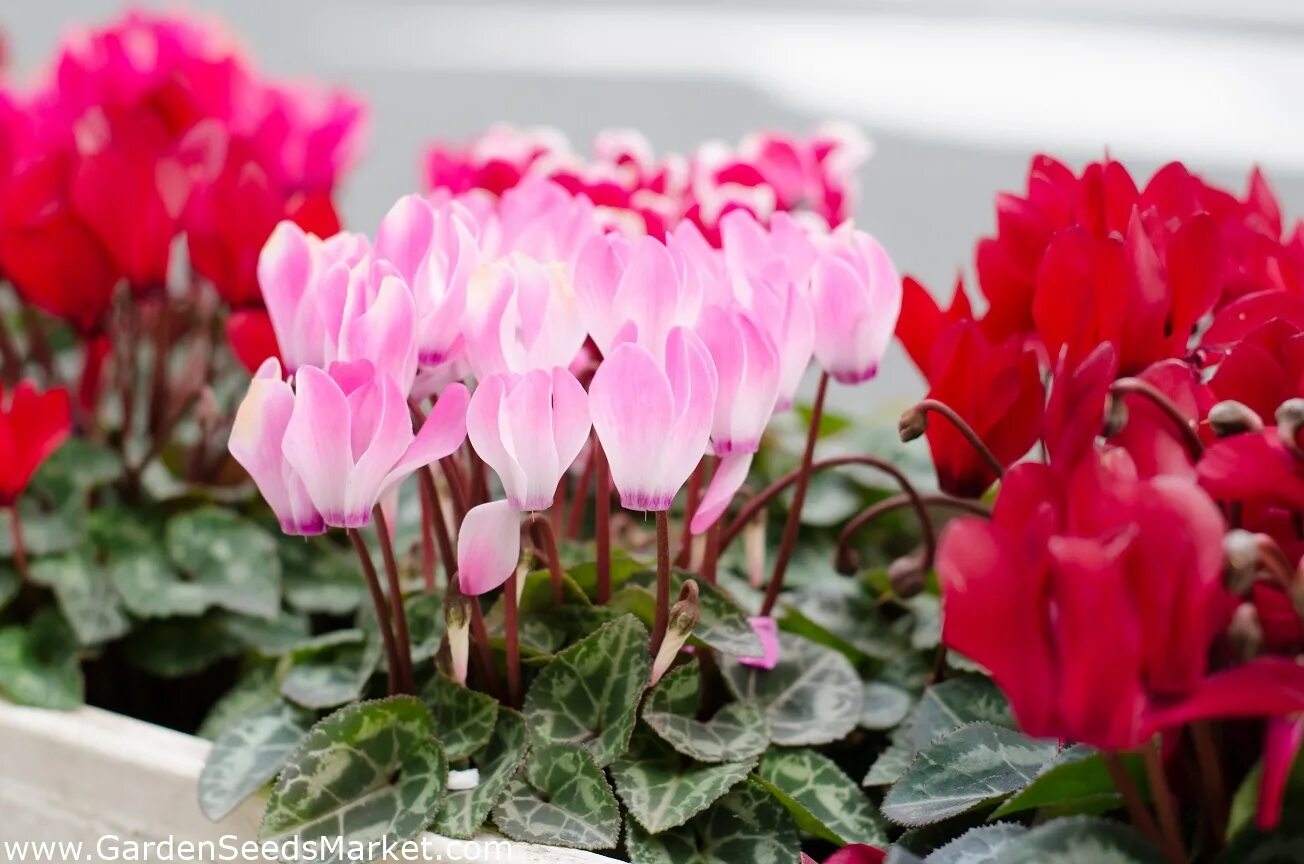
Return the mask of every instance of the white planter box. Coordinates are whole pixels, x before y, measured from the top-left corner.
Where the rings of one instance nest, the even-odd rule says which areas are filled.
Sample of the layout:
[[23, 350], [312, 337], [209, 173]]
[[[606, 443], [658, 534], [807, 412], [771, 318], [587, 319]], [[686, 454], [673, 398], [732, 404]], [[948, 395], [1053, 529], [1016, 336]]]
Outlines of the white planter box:
[[[220, 823], [210, 822], [197, 806], [197, 781], [211, 744], [200, 739], [90, 707], [67, 713], [17, 707], [0, 700], [0, 842], [23, 841], [81, 843], [81, 861], [113, 860], [114, 849], [124, 861], [128, 844], [149, 841], [218, 841], [225, 836], [243, 841], [255, 839], [263, 801], [252, 799]], [[507, 842], [496, 836], [463, 843], [431, 835], [426, 847], [441, 861], [476, 861], [491, 864], [610, 864], [614, 860], [594, 853]], [[19, 851], [0, 846], [0, 858], [18, 861]], [[61, 851], [53, 860], [75, 860], [75, 851]], [[164, 860], [158, 854], [146, 860]]]

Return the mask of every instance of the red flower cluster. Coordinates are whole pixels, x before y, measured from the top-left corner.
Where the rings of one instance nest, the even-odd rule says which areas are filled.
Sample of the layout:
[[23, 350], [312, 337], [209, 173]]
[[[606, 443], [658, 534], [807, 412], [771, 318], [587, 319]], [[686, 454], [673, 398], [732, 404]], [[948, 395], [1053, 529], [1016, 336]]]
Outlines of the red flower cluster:
[[807, 213], [834, 227], [848, 218], [854, 205], [853, 173], [867, 155], [867, 145], [854, 130], [829, 126], [804, 139], [776, 132], [750, 135], [735, 148], [718, 141], [702, 145], [690, 159], [675, 153], [658, 158], [646, 138], [631, 130], [608, 130], [596, 136], [591, 159], [574, 153], [562, 133], [549, 128], [525, 130], [498, 125], [465, 146], [433, 145], [426, 156], [426, 183], [430, 189], [452, 195], [485, 194], [497, 197], [529, 175], [551, 179], [574, 195], [585, 194], [611, 225], [660, 238], [683, 219], [693, 222], [713, 245], [720, 246], [719, 219], [730, 210], [745, 209], [764, 223], [776, 211]]
[[21, 381], [7, 398], [0, 392], [0, 439], [0, 498], [0, 507], [12, 507], [41, 464], [65, 442], [71, 432], [71, 411], [68, 391], [58, 388], [42, 393], [29, 381]]
[[[938, 548], [946, 643], [990, 669], [1027, 732], [1123, 751], [1198, 719], [1268, 716], [1260, 822], [1274, 825], [1286, 776], [1304, 729], [1304, 568], [1304, 232], [1284, 234], [1279, 206], [1258, 171], [1243, 199], [1211, 186], [1174, 162], [1139, 187], [1118, 162], [1092, 163], [1079, 174], [1046, 157], [1035, 158], [1025, 196], [1000, 196], [996, 235], [978, 244], [976, 271], [990, 309], [976, 319], [961, 288], [946, 311], [909, 278], [898, 335], [931, 384], [930, 398], [949, 406], [989, 452], [977, 452], [953, 424], [936, 422], [926, 428], [944, 490], [976, 498], [998, 477], [993, 462], [1009, 468], [1040, 439], [1047, 462], [1024, 462], [1004, 472], [991, 520], [968, 517], [950, 523]], [[1042, 371], [1054, 368], [1050, 397], [1043, 405]]]
[[339, 230], [330, 195], [359, 131], [360, 107], [346, 96], [295, 89], [260, 78], [226, 36], [211, 24], [131, 11], [109, 27], [73, 35], [62, 44], [46, 82], [32, 94], [0, 96], [0, 265], [25, 301], [91, 334], [101, 330], [116, 286], [124, 281], [141, 296], [159, 291], [167, 282], [175, 238], [185, 234], [192, 268], [234, 306], [261, 306], [255, 271], [256, 256], [277, 222], [286, 217], [323, 236]]

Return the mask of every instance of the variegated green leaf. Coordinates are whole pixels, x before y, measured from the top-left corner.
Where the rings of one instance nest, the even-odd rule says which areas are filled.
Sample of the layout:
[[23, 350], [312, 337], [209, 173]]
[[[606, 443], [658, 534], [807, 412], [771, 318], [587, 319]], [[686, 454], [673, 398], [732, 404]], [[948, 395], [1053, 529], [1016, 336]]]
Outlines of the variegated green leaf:
[[1054, 742], [1034, 740], [1012, 730], [985, 723], [976, 723], [961, 727], [920, 750], [909, 768], [886, 795], [882, 807], [883, 814], [902, 825], [915, 826], [931, 824], [999, 799], [1023, 787], [1035, 777], [1045, 763], [1056, 755], [1057, 748]]
[[213, 820], [220, 820], [231, 812], [244, 800], [274, 778], [306, 735], [315, 720], [314, 714], [282, 700], [245, 717], [222, 733], [210, 751], [199, 779], [199, 806], [206, 816]]
[[535, 679], [525, 699], [525, 716], [533, 745], [537, 747], [560, 743], [581, 745], [592, 754], [600, 766], [605, 766], [625, 752], [633, 729], [639, 700], [649, 680], [648, 632], [636, 618], [627, 615], [614, 620], [560, 653]]
[[[1063, 750], [1047, 763], [1031, 782], [1002, 804], [993, 814], [994, 818], [1042, 807], [1053, 807], [1058, 815], [1103, 813], [1121, 806], [1122, 798], [1100, 753], [1094, 748], [1084, 745], [1075, 745]], [[1148, 799], [1149, 791], [1142, 757], [1135, 753], [1119, 754], [1119, 761], [1132, 777], [1142, 795]]]
[[503, 833], [514, 840], [592, 850], [613, 848], [618, 843], [621, 821], [617, 803], [602, 771], [587, 750], [569, 745], [552, 745], [534, 749], [493, 813], [494, 822]]
[[132, 614], [142, 618], [162, 618], [176, 615], [193, 616], [201, 613], [211, 604], [207, 590], [201, 585], [183, 580], [169, 559], [157, 547], [121, 551], [110, 555], [107, 567], [110, 580], [121, 596], [126, 607]]
[[790, 817], [781, 804], [759, 784], [749, 781], [724, 796], [709, 809], [683, 826], [652, 835], [635, 823], [629, 824], [626, 845], [631, 861], [639, 864], [795, 864], [800, 848], [797, 832]]
[[912, 745], [913, 729], [913, 718], [908, 718], [892, 731], [887, 748], [880, 752], [862, 782], [862, 786], [886, 786], [895, 783], [908, 768], [914, 756], [914, 750]]
[[377, 639], [369, 639], [362, 631], [354, 629], [333, 632], [304, 643], [289, 654], [288, 661], [292, 666], [281, 682], [281, 694], [304, 707], [317, 709], [334, 707], [358, 699], [379, 662], [382, 647]]
[[799, 746], [829, 743], [843, 738], [855, 728], [860, 718], [863, 705], [863, 686], [860, 678], [850, 663], [842, 654], [790, 634], [780, 633], [781, 657], [774, 669], [767, 670], [746, 666], [731, 658], [724, 658], [721, 665], [727, 684], [739, 700], [760, 707], [768, 717], [771, 741], [784, 746]]
[[285, 599], [292, 608], [306, 614], [348, 615], [356, 610], [365, 596], [365, 587], [356, 558], [352, 551], [321, 541], [296, 537], [285, 537], [278, 544], [278, 548]]
[[708, 807], [744, 779], [757, 763], [755, 759], [711, 765], [697, 762], [681, 754], [643, 727], [635, 733], [629, 753], [611, 765], [611, 771], [620, 799], [643, 828], [655, 834], [681, 825]]
[[1008, 702], [991, 680], [981, 676], [967, 675], [950, 679], [928, 687], [924, 692], [916, 712], [912, 741], [915, 751], [969, 723], [982, 722], [1013, 729], [1014, 723]]
[[486, 745], [493, 734], [500, 704], [491, 696], [471, 690], [442, 674], [436, 674], [423, 691], [422, 696], [434, 718], [438, 736], [450, 761], [465, 759]]
[[126, 641], [127, 656], [134, 665], [156, 676], [166, 678], [181, 678], [199, 673], [221, 659], [241, 653], [243, 646], [229, 635], [224, 616], [215, 610], [207, 614], [195, 617], [172, 617], [146, 620], [132, 630]]
[[[719, 588], [697, 578], [700, 615], [698, 624], [693, 633], [692, 640], [733, 656], [758, 656], [761, 649], [759, 640], [749, 622], [747, 615], [737, 603]], [[643, 571], [632, 575], [612, 602], [615, 607], [638, 615], [647, 625], [651, 622], [655, 607], [656, 573]], [[671, 575], [671, 597], [677, 596], [684, 581], [696, 574], [673, 571]]]
[[[1162, 856], [1133, 829], [1119, 822], [1083, 816], [1054, 820], [1031, 829], [1002, 848], [999, 857], [1000, 864], [1042, 864], [1053, 861], [1057, 864], [1161, 864]], [[1290, 862], [1298, 858], [1257, 858], [1258, 864], [1267, 864], [1272, 861]]]
[[17, 595], [21, 587], [21, 580], [16, 571], [12, 566], [6, 563], [0, 563], [0, 611], [4, 610]]
[[298, 614], [281, 610], [275, 619], [269, 619], [226, 612], [222, 615], [227, 632], [242, 645], [266, 657], [277, 657], [291, 652], [310, 640], [310, 625], [307, 618]]
[[127, 632], [130, 625], [119, 597], [103, 568], [81, 551], [40, 559], [32, 563], [30, 573], [33, 582], [52, 589], [60, 608], [82, 645], [96, 645], [116, 638]]
[[788, 809], [801, 829], [838, 845], [853, 843], [885, 845], [888, 839], [884, 823], [874, 806], [859, 788], [832, 760], [811, 750], [772, 750], [762, 759], [758, 773], [761, 779]]
[[193, 582], [203, 587], [212, 603], [234, 612], [268, 618], [275, 618], [280, 604], [281, 574], [275, 539], [266, 531], [229, 510], [216, 507], [205, 507], [172, 517], [166, 528], [166, 545], [172, 561], [191, 576]]
[[998, 864], [1013, 841], [1023, 836], [1027, 830], [1024, 826], [1014, 823], [1001, 823], [971, 829], [964, 834], [929, 854], [924, 860], [924, 864]]
[[275, 662], [261, 662], [245, 670], [235, 685], [226, 692], [208, 712], [196, 735], [210, 741], [214, 741], [229, 728], [252, 714], [264, 711], [281, 701]]
[[879, 682], [867, 682], [864, 686], [862, 709], [859, 724], [862, 728], [877, 730], [891, 729], [903, 721], [909, 712], [913, 701], [908, 692], [896, 686]]
[[467, 840], [476, 834], [517, 773], [526, 754], [527, 742], [524, 718], [518, 712], [502, 707], [497, 713], [497, 722], [489, 742], [478, 752], [472, 755], [471, 761], [479, 773], [479, 781], [475, 788], [448, 792], [441, 804], [432, 829], [443, 836]]
[[0, 629], [0, 696], [18, 704], [51, 709], [71, 710], [80, 706], [84, 698], [84, 681], [79, 663], [77, 639], [71, 628], [53, 607], [48, 607], [38, 612], [27, 625], [15, 625]]
[[693, 662], [676, 668], [667, 674], [649, 694], [643, 710], [643, 719], [658, 735], [680, 753], [702, 762], [716, 763], [750, 759], [764, 752], [769, 742], [768, 721], [760, 708], [750, 703], [732, 702], [720, 709], [710, 720], [701, 721], [696, 718], [700, 697], [700, 673], [697, 663]]
[[260, 831], [262, 839], [290, 839], [343, 838], [344, 843], [327, 863], [344, 859], [352, 845], [407, 839], [417, 835], [433, 818], [447, 785], [447, 762], [434, 734], [434, 723], [426, 707], [414, 697], [403, 696], [349, 705], [317, 724], [293, 753], [272, 790]]

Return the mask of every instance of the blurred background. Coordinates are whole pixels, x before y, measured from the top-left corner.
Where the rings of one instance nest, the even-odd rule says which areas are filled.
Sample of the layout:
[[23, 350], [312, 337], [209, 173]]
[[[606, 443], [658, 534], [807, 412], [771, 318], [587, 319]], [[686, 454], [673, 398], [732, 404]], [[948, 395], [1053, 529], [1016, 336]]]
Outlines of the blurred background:
[[[419, 154], [436, 137], [462, 141], [494, 122], [556, 125], [581, 149], [604, 126], [637, 126], [661, 150], [689, 151], [706, 138], [734, 141], [754, 128], [806, 131], [823, 120], [846, 119], [861, 127], [875, 144], [874, 156], [864, 169], [858, 221], [885, 243], [901, 270], [948, 294], [958, 268], [970, 268], [974, 241], [993, 229], [996, 191], [1021, 188], [1030, 154], [1043, 150], [1077, 164], [1110, 150], [1140, 179], [1173, 158], [1240, 193], [1253, 164], [1264, 167], [1292, 222], [1304, 210], [1304, 3], [1297, 0], [771, 0], [592, 0], [588, 2], [441, 2], [437, 0], [190, 0], [136, 5], [191, 9], [223, 19], [268, 72], [347, 85], [369, 103], [371, 124], [363, 157], [344, 188], [343, 207], [348, 225], [369, 232], [396, 197], [419, 187]], [[68, 27], [107, 20], [124, 6], [110, 0], [8, 1], [1, 13], [13, 78], [30, 81]], [[913, 370], [898, 353], [874, 388], [876, 403], [894, 406], [919, 392]], [[846, 390], [838, 401], [865, 399], [863, 390]]]

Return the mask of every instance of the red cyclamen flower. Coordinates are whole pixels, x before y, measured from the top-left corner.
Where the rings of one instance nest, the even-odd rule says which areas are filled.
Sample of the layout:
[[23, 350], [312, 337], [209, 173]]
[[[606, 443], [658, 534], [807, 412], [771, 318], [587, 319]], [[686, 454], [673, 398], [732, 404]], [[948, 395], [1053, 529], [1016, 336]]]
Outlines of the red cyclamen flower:
[[24, 380], [15, 387], [7, 400], [3, 400], [4, 394], [0, 391], [0, 399], [6, 403], [0, 409], [0, 467], [0, 506], [13, 506], [41, 464], [61, 446], [71, 432], [71, 404], [68, 392], [60, 387], [41, 393], [32, 382]]

